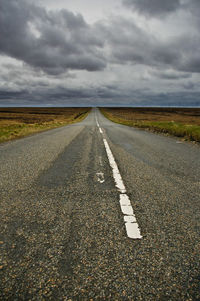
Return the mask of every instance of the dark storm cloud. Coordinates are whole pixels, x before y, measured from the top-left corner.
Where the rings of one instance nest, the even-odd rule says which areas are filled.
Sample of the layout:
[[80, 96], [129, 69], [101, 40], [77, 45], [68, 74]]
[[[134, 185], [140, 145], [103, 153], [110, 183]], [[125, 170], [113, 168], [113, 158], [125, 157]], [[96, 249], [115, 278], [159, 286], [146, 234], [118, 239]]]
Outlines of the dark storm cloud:
[[186, 35], [179, 37], [176, 38], [171, 41], [168, 42], [168, 47], [171, 47], [170, 46], [175, 49], [179, 57], [179, 58], [175, 63], [175, 67], [179, 70], [186, 72], [200, 73], [200, 54], [199, 56], [200, 50], [200, 35], [195, 33], [191, 33], [190, 35]]
[[199, 34], [195, 33], [190, 34], [190, 36], [186, 35], [178, 36], [163, 40], [157, 38], [157, 37], [143, 29], [138, 27], [134, 21], [121, 18], [116, 19], [116, 18], [107, 23], [98, 23], [96, 31], [97, 30], [99, 36], [103, 36], [110, 51], [110, 60], [115, 63], [122, 64], [145, 65], [159, 68], [170, 68], [178, 71], [200, 73], [200, 38]]
[[123, 0], [123, 2], [126, 6], [131, 8], [134, 11], [136, 11], [147, 16], [152, 16], [161, 17], [168, 14], [173, 12], [177, 10], [180, 6], [180, 0]]
[[118, 20], [114, 19], [108, 24], [99, 24], [100, 34], [103, 33], [107, 42], [107, 44], [110, 48], [110, 52], [112, 57], [116, 62], [121, 63], [127, 62], [128, 63], [148, 65], [153, 66], [157, 66], [161, 64], [168, 65], [174, 64], [179, 60], [180, 56], [179, 52], [169, 44], [160, 41], [155, 37], [137, 26], [133, 21], [118, 18]]
[[[185, 106], [199, 106], [200, 92], [192, 92], [194, 91], [187, 92], [165, 93], [158, 93], [156, 94], [146, 89], [145, 91], [141, 91], [141, 89], [133, 89], [125, 90], [116, 86], [105, 85], [105, 86], [94, 88], [79, 88], [74, 89], [72, 88], [58, 87], [54, 89], [40, 90], [36, 93], [31, 93], [27, 88], [22, 91], [12, 91], [4, 89], [5, 90], [0, 89], [0, 102], [1, 106], [15, 106], [16, 104], [20, 106], [34, 105], [45, 106], [111, 106]], [[192, 90], [193, 87], [186, 86], [183, 88]]]
[[[97, 26], [99, 30], [98, 35], [103, 36], [110, 50], [111, 57], [119, 63], [122, 62], [135, 62], [139, 64], [144, 64], [148, 63], [149, 59], [149, 54], [154, 45], [156, 41], [155, 38], [149, 35], [143, 30], [141, 29], [133, 22], [123, 18], [114, 18], [107, 24], [103, 23], [99, 23]], [[148, 46], [148, 51], [146, 50]]]
[[[198, 82], [198, 74], [193, 75], [193, 81], [189, 80], [193, 73], [200, 73], [200, 42], [199, 27], [200, 1], [194, 0], [174, 1], [154, 0], [124, 0], [129, 6], [145, 16], [158, 17], [165, 16], [167, 36], [160, 28], [155, 34], [143, 25], [156, 21], [149, 18], [137, 23], [138, 18], [116, 16], [106, 20], [100, 20], [94, 25], [88, 25], [81, 15], [73, 13], [67, 10], [48, 11], [47, 9], [34, 5], [32, 0], [0, 0], [0, 48], [1, 60], [0, 83], [0, 105], [74, 105], [145, 105], [163, 106], [174, 105], [200, 105], [200, 96]], [[176, 29], [170, 38], [167, 28], [167, 16], [179, 9], [185, 10], [180, 18], [187, 16], [185, 28], [187, 29], [187, 21], [191, 21], [187, 31], [182, 35]], [[180, 93], [160, 93], [163, 86], [163, 91], [180, 90]], [[108, 67], [103, 75], [94, 72], [104, 69], [107, 65]], [[86, 72], [74, 72], [78, 70], [94, 71], [91, 76]], [[143, 77], [148, 79], [145, 83], [137, 79]], [[3, 63], [3, 55], [9, 63]], [[13, 57], [15, 60], [7, 57]]]
[[25, 91], [16, 91], [4, 90], [0, 90], [0, 100], [12, 100], [13, 98], [17, 98], [17, 99], [21, 97], [23, 98], [24, 96], [24, 94], [28, 93]]
[[76, 15], [66, 10], [62, 10], [55, 12], [49, 12], [43, 8], [38, 7], [23, 0], [0, 0], [0, 53], [19, 59], [36, 68], [41, 69], [47, 73], [55, 75], [65, 72], [68, 69], [85, 70], [92, 71], [101, 70], [107, 65], [101, 51], [104, 42], [97, 37], [93, 28], [86, 23], [80, 14]]
[[123, 91], [119, 92], [116, 86], [115, 91], [110, 89], [106, 86], [94, 88], [67, 88], [59, 86], [53, 89], [49, 88], [45, 90], [39, 89], [36, 94], [29, 91], [31, 90], [25, 89], [19, 92], [15, 90], [11, 91], [8, 89], [0, 90], [0, 106], [15, 106], [16, 104], [21, 106], [25, 105], [31, 105], [31, 104], [43, 106], [48, 105], [55, 106], [59, 105], [64, 106], [68, 106], [91, 105], [91, 106], [99, 104], [99, 106], [102, 102], [116, 102], [116, 99], [124, 97]]
[[103, 30], [102, 30], [106, 35], [107, 45], [109, 45], [112, 58], [120, 64], [145, 65], [146, 66], [157, 67], [159, 69], [163, 68], [174, 69], [175, 71], [179, 71], [191, 73], [200, 73], [200, 36], [199, 32], [200, 26], [200, 0], [170, 0], [166, 1], [160, 0], [123, 0], [137, 9], [142, 13], [160, 17], [158, 16], [166, 15], [179, 9], [181, 10], [183, 19], [187, 14], [185, 21], [186, 34], [180, 34], [175, 30], [171, 37], [167, 37], [163, 34], [162, 38], [155, 35], [147, 29], [140, 28], [133, 18], [131, 19], [116, 18], [111, 20], [108, 25], [102, 24]]
[[[48, 11], [43, 8], [34, 5], [24, 0], [0, 0], [0, 53], [13, 57], [22, 61], [39, 70], [55, 76], [63, 73], [67, 70], [79, 70], [96, 71], [104, 69], [108, 62], [116, 62], [119, 64], [130, 63], [158, 67], [162, 66], [188, 72], [200, 73], [200, 39], [199, 34], [187, 36], [177, 37], [164, 41], [157, 38], [147, 31], [140, 28], [132, 21], [120, 17], [111, 19], [108, 23], [104, 22], [100, 22], [93, 26], [87, 24], [80, 14], [76, 15], [66, 10], [54, 11]], [[149, 13], [156, 14], [172, 11], [180, 4], [179, 1], [173, 0], [164, 1], [158, 0], [140, 0], [128, 1], [141, 9], [147, 9]], [[191, 0], [191, 7], [187, 1], [188, 11], [200, 6], [196, 0]], [[105, 52], [104, 46], [105, 42], [110, 52], [110, 56]]]

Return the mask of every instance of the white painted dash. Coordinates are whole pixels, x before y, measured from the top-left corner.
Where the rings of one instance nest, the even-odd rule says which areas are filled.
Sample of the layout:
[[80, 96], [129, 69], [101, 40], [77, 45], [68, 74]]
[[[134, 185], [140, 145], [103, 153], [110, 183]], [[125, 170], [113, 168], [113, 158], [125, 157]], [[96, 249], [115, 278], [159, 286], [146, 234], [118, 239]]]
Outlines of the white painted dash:
[[[117, 165], [111, 150], [107, 141], [104, 137], [103, 140], [106, 151], [110, 166], [111, 166], [115, 183], [116, 186], [120, 193], [120, 204], [121, 210], [124, 215], [124, 220], [126, 228], [126, 232], [128, 237], [134, 239], [141, 239], [142, 237], [140, 233], [140, 230], [138, 225], [136, 219], [130, 200], [127, 194], [126, 193], [126, 189], [121, 176]], [[103, 183], [104, 177], [102, 177], [101, 173], [97, 173], [98, 179], [99, 182]], [[103, 133], [102, 129], [98, 126], [98, 122], [96, 119], [99, 130], [102, 135]]]
[[127, 223], [136, 223], [137, 221], [136, 222], [136, 217], [134, 215], [130, 216], [126, 216], [125, 214], [124, 219], [124, 221]]
[[122, 213], [125, 215], [129, 215], [133, 216], [134, 212], [133, 214], [133, 210], [132, 206], [121, 206]]
[[97, 116], [95, 116], [96, 123], [98, 127], [100, 127], [98, 121], [97, 120]]
[[140, 233], [140, 230], [137, 223], [125, 223], [127, 235], [129, 238], [136, 239], [141, 239], [142, 237]]
[[129, 197], [125, 194], [120, 194], [120, 205], [123, 206], [130, 206], [131, 205]]
[[125, 193], [126, 192], [126, 188], [125, 187], [118, 168], [112, 153], [108, 144], [106, 140], [107, 139], [103, 139], [103, 140], [105, 147], [109, 162], [113, 172], [113, 176], [116, 184], [116, 186], [121, 193]]

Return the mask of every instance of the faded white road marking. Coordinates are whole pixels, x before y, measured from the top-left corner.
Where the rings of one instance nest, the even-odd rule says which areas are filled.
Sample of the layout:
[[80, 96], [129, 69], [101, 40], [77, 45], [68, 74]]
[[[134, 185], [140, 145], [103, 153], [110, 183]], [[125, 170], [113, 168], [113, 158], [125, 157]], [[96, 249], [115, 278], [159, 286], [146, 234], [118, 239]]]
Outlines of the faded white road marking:
[[100, 166], [103, 166], [102, 159], [101, 155], [100, 157], [99, 155], [99, 160]]
[[124, 221], [127, 223], [136, 223], [136, 218], [133, 214], [133, 216], [128, 215], [130, 216], [124, 216]]
[[116, 184], [116, 186], [121, 193], [126, 193], [126, 189], [125, 187], [118, 168], [114, 158], [109, 146], [106, 140], [107, 139], [103, 139], [103, 140], [105, 147], [109, 162], [113, 172], [113, 176]]
[[[126, 228], [126, 232], [128, 237], [134, 239], [140, 239], [142, 238], [138, 224], [129, 198], [127, 194], [126, 193], [126, 189], [121, 176], [117, 165], [115, 160], [108, 143], [106, 139], [104, 137], [103, 140], [106, 151], [110, 166], [111, 166], [113, 172], [113, 176], [116, 186], [118, 189], [120, 193], [120, 204], [121, 210], [124, 215], [124, 220]], [[104, 174], [102, 179], [102, 173], [97, 173], [98, 181], [102, 183], [104, 182]], [[99, 125], [99, 124], [96, 116], [96, 121], [97, 125], [99, 128], [100, 133], [103, 134], [103, 132]]]
[[97, 116], [95, 114], [95, 118], [97, 126], [100, 127], [99, 122], [98, 124]]
[[142, 237], [140, 233], [140, 230], [137, 223], [125, 223], [127, 235], [130, 238], [137, 239], [141, 239]]
[[105, 181], [104, 177], [104, 173], [100, 172], [95, 174], [97, 175], [97, 181], [101, 183], [104, 183]]
[[122, 213], [125, 215], [133, 216], [134, 212], [133, 214], [133, 209], [131, 205], [129, 206], [121, 206]]
[[120, 194], [120, 202], [121, 206], [130, 206], [131, 205], [129, 197], [125, 194]]

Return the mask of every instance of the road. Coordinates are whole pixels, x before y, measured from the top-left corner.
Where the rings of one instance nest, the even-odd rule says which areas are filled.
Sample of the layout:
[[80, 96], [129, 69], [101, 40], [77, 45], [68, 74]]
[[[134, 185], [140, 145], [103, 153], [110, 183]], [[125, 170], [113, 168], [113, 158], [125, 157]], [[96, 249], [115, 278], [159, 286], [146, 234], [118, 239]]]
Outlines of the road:
[[[0, 300], [161, 300], [199, 300], [200, 296], [199, 280], [200, 244], [199, 228], [200, 190], [200, 147], [191, 143], [181, 142], [174, 138], [167, 137], [141, 130], [115, 124], [103, 117], [97, 109], [93, 110], [83, 122], [52, 130], [0, 145], [0, 213], [1, 217], [0, 234], [1, 261], [0, 266]], [[129, 215], [123, 212], [123, 198], [133, 212]], [[124, 218], [128, 220], [135, 228], [127, 229]]]

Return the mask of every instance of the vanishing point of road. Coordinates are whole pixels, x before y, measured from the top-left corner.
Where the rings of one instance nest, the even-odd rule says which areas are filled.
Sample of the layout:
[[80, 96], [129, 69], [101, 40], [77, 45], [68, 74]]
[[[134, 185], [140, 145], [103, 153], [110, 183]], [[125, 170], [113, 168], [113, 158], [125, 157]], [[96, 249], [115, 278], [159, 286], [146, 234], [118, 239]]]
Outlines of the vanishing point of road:
[[200, 145], [180, 141], [176, 139], [113, 123], [102, 116], [98, 109], [93, 109], [86, 119], [79, 123], [52, 130], [0, 145], [0, 246], [1, 252], [0, 275], [0, 300], [146, 300], [200, 300], [200, 237], [199, 232], [200, 210]]

